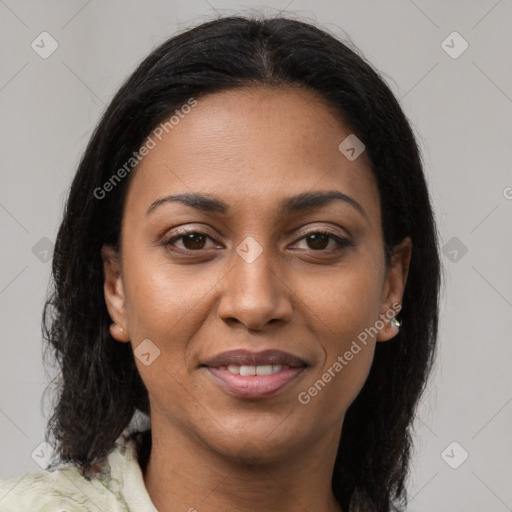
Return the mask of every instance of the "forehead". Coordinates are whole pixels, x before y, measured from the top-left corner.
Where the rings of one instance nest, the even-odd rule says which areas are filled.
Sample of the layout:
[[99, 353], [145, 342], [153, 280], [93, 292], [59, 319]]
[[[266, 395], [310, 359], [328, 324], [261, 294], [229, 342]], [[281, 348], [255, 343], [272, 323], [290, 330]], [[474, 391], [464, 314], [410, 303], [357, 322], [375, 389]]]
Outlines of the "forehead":
[[160, 137], [150, 134], [155, 144], [134, 170], [127, 197], [125, 210], [142, 214], [157, 198], [174, 193], [202, 193], [220, 197], [236, 211], [254, 207], [271, 211], [281, 198], [313, 190], [336, 189], [352, 197], [361, 204], [375, 223], [380, 224], [380, 201], [366, 152], [351, 162], [337, 147], [351, 132], [334, 113], [333, 109], [313, 92], [297, 88], [273, 88], [263, 87], [245, 88], [211, 94], [197, 99], [197, 105], [174, 116], [172, 128], [160, 129]]

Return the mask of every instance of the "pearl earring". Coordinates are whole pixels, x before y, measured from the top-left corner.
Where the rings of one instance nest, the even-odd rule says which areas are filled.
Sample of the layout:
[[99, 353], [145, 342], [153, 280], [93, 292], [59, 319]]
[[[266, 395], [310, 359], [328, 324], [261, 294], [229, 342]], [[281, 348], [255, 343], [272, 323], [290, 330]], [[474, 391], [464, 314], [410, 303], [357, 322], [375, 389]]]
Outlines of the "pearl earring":
[[401, 323], [396, 317], [392, 317], [390, 321], [390, 325], [391, 325], [396, 328], [396, 329], [398, 332], [400, 331]]

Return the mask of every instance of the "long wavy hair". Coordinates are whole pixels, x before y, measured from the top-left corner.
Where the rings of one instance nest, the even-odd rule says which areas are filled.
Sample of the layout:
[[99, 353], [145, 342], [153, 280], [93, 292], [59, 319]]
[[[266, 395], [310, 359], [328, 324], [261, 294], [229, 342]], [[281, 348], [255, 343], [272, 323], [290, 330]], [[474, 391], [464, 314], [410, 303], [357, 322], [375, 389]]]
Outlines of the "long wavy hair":
[[433, 364], [438, 327], [439, 290], [441, 282], [438, 237], [418, 146], [407, 118], [385, 82], [354, 46], [309, 23], [285, 17], [256, 17], [230, 16], [208, 21], [168, 39], [143, 60], [108, 105], [87, 146], [73, 180], [57, 236], [52, 265], [52, 283], [43, 313], [44, 354], [59, 370], [51, 383], [57, 390], [45, 436], [61, 460], [74, 463], [83, 469], [110, 452], [136, 410], [149, 414], [148, 393], [138, 373], [130, 344], [116, 342], [109, 333], [110, 318], [104, 301], [101, 247], [107, 243], [118, 249], [125, 194], [137, 166], [101, 200], [95, 193], [141, 146], [152, 130], [189, 100], [224, 90], [262, 85], [274, 87], [299, 86], [315, 92], [332, 107], [343, 123], [364, 143], [380, 195], [385, 259], [388, 266], [393, 247], [409, 235], [414, 246], [400, 314], [402, 329], [391, 343], [378, 343], [367, 382], [346, 413], [332, 480], [333, 493], [345, 509], [355, 489], [363, 489], [376, 505], [379, 512], [403, 509], [407, 502], [406, 488], [412, 444], [412, 425], [417, 406]]

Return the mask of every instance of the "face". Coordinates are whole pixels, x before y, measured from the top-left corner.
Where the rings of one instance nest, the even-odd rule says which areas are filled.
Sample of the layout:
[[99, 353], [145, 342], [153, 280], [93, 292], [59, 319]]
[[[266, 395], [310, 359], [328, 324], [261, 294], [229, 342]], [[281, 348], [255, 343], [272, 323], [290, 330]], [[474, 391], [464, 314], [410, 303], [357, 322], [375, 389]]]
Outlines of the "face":
[[304, 90], [259, 88], [207, 95], [158, 142], [137, 167], [129, 185], [122, 222], [121, 254], [104, 246], [105, 299], [114, 324], [110, 332], [120, 342], [131, 342], [137, 367], [149, 393], [152, 423], [201, 441], [208, 448], [224, 455], [255, 455], [268, 458], [283, 457], [323, 440], [333, 446], [338, 442], [345, 411], [361, 390], [370, 369], [376, 342], [390, 340], [397, 332], [388, 324], [393, 306], [401, 302], [411, 250], [409, 238], [396, 248], [392, 266], [385, 266], [379, 195], [365, 152], [351, 161], [337, 148], [350, 133], [316, 94]]

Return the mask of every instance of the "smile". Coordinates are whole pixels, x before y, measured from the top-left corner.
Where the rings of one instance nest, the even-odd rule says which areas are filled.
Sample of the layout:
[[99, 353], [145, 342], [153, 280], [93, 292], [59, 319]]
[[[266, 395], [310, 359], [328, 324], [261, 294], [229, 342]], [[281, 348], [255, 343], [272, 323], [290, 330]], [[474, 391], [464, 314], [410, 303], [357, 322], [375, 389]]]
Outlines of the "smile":
[[278, 365], [250, 366], [243, 366], [229, 365], [228, 367], [222, 366], [217, 368], [207, 367], [207, 371], [220, 386], [231, 395], [242, 398], [261, 398], [271, 396], [293, 382], [304, 371], [305, 367], [293, 367]]

